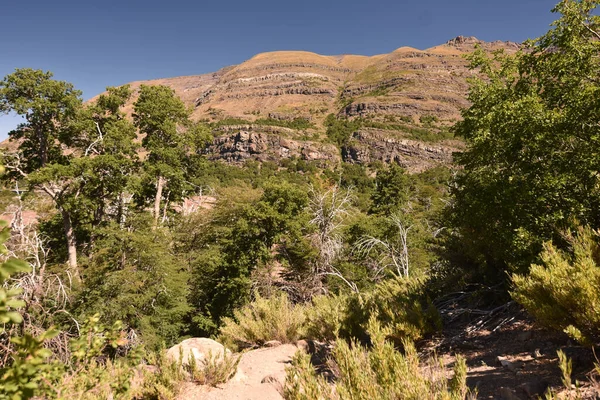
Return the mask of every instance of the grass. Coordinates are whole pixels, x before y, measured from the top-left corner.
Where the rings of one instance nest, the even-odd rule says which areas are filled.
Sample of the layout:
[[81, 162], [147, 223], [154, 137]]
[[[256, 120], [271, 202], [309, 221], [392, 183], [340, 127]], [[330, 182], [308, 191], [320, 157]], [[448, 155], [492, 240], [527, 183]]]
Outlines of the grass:
[[361, 126], [366, 127], [387, 130], [399, 131], [407, 134], [410, 139], [418, 140], [426, 142], [435, 142], [455, 138], [452, 132], [446, 128], [422, 128], [400, 123], [386, 123], [373, 121], [361, 120]]
[[219, 341], [228, 347], [241, 348], [249, 348], [263, 345], [267, 341], [276, 340], [282, 343], [293, 343], [302, 337], [305, 318], [305, 310], [303, 306], [292, 304], [285, 293], [281, 293], [270, 298], [263, 298], [257, 293], [255, 301], [234, 312], [234, 318], [224, 318]]
[[193, 382], [202, 385], [206, 385], [215, 386], [226, 382], [234, 376], [241, 358], [241, 355], [232, 355], [226, 353], [222, 355], [214, 355], [210, 352], [205, 363], [202, 367], [199, 367], [194, 356], [190, 354], [188, 364], [186, 367]]

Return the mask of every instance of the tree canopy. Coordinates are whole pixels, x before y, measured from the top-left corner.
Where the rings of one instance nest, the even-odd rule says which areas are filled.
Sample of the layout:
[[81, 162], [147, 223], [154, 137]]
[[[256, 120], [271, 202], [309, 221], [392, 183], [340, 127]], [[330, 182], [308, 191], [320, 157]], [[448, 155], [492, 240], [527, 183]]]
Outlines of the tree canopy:
[[561, 1], [553, 11], [562, 15], [549, 32], [538, 39], [526, 42], [523, 49], [514, 55], [498, 52], [490, 57], [481, 48], [469, 57], [472, 66], [481, 74], [472, 80], [469, 98], [472, 105], [463, 112], [463, 120], [456, 124], [455, 132], [468, 140], [468, 150], [456, 157], [463, 169], [456, 180], [451, 218], [468, 260], [500, 270], [510, 267], [526, 268], [540, 251], [542, 242], [554, 238], [559, 240], [561, 231], [579, 223], [600, 227], [600, 153], [600, 99], [599, 18], [592, 13], [598, 1]]

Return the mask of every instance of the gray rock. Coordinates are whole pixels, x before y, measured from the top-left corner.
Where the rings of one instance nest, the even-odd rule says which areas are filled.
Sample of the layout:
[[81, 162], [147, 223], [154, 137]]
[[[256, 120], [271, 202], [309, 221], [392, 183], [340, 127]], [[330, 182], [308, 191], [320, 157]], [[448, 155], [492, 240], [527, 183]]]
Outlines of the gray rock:
[[501, 366], [508, 370], [512, 372], [516, 372], [517, 370], [517, 366], [512, 362], [508, 361], [506, 357], [498, 356], [497, 359]]
[[176, 362], [179, 362], [180, 358], [180, 354], [182, 354], [182, 365], [189, 365], [190, 356], [194, 357], [198, 366], [204, 366], [210, 358], [217, 359], [222, 359], [225, 354], [230, 354], [229, 350], [225, 349], [223, 345], [211, 339], [205, 338], [190, 338], [192, 339], [187, 339], [176, 345], [168, 349], [166, 354], [167, 358]]

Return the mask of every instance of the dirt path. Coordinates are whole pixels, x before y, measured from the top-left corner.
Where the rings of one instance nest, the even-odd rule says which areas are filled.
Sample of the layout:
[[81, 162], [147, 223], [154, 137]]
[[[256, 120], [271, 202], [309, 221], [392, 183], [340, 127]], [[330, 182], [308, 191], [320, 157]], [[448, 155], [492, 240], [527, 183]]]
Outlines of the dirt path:
[[203, 387], [189, 383], [184, 386], [177, 397], [178, 400], [282, 400], [280, 391], [285, 380], [285, 369], [298, 349], [295, 345], [286, 344], [275, 347], [253, 350], [244, 354], [239, 364], [237, 374], [228, 382], [218, 387]]

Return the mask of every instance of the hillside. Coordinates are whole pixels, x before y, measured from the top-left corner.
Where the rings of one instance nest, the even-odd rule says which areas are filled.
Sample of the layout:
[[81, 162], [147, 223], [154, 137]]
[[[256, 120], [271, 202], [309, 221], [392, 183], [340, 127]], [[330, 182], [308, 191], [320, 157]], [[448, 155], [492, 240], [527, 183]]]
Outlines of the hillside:
[[[136, 90], [141, 85], [168, 85], [189, 106], [194, 108], [193, 118], [214, 123], [216, 139], [209, 149], [209, 158], [238, 163], [250, 158], [262, 161], [279, 161], [283, 158], [296, 157], [321, 163], [338, 163], [342, 157], [346, 162], [365, 164], [377, 160], [385, 162], [395, 161], [413, 171], [419, 171], [440, 163], [448, 163], [453, 152], [461, 149], [461, 142], [452, 139], [446, 128], [460, 117], [460, 110], [466, 106], [467, 80], [471, 73], [463, 56], [474, 50], [476, 43], [490, 51], [502, 49], [512, 52], [518, 48], [517, 44], [509, 42], [486, 43], [474, 38], [457, 37], [442, 45], [425, 50], [402, 47], [390, 53], [372, 56], [347, 55], [327, 56], [301, 51], [284, 51], [261, 53], [238, 65], [227, 67], [210, 74], [132, 82], [131, 87]], [[324, 119], [329, 114], [361, 121], [360, 126], [341, 150], [329, 142], [325, 134]], [[126, 112], [131, 112], [135, 95], [126, 107]]]

